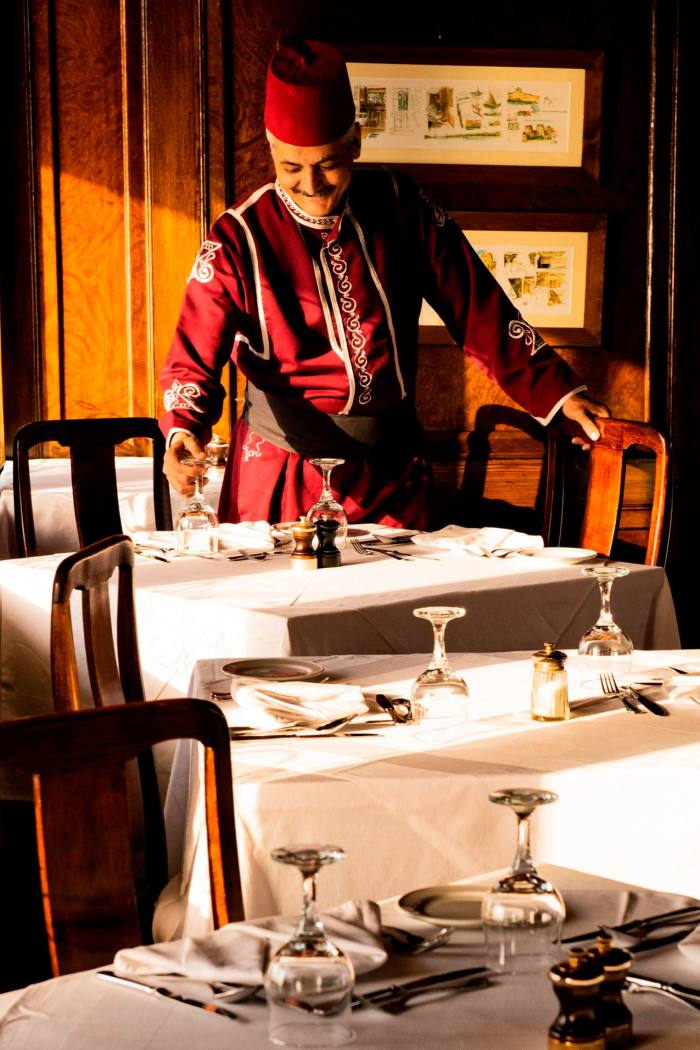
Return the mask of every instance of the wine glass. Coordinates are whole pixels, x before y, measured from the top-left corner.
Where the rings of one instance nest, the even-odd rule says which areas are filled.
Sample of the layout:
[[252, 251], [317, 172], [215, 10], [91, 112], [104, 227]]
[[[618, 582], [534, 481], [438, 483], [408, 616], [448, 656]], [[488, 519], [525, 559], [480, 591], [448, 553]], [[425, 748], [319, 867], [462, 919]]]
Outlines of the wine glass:
[[[204, 496], [203, 485], [205, 475], [199, 475], [194, 478], [195, 492], [186, 502], [176, 520], [176, 549], [178, 554], [201, 554], [212, 555], [218, 552], [218, 531], [219, 521], [213, 509], [207, 502]], [[189, 465], [203, 466], [203, 462], [191, 456], [181, 458], [180, 462]]]
[[337, 458], [315, 458], [308, 461], [313, 465], [319, 467], [322, 472], [322, 488], [319, 498], [308, 511], [306, 516], [314, 523], [322, 517], [338, 521], [339, 527], [336, 542], [341, 547], [346, 547], [348, 524], [347, 517], [343, 508], [335, 499], [331, 491], [330, 482], [331, 473], [334, 467], [344, 464], [345, 460]]
[[595, 680], [600, 672], [611, 672], [615, 675], [619, 674], [622, 681], [630, 672], [633, 649], [632, 639], [614, 622], [611, 610], [611, 591], [614, 580], [628, 575], [630, 570], [622, 566], [602, 565], [581, 568], [582, 574], [596, 579], [599, 585], [601, 606], [597, 622], [581, 638], [578, 649], [581, 667], [592, 672], [591, 678]]
[[429, 621], [433, 628], [434, 642], [433, 655], [430, 664], [414, 681], [411, 693], [412, 721], [424, 724], [429, 731], [439, 734], [465, 721], [467, 717], [468, 688], [463, 679], [449, 666], [445, 648], [445, 627], [451, 620], [465, 616], [465, 608], [436, 606], [413, 609], [413, 615]]
[[354, 1034], [350, 1024], [351, 999], [354, 980], [354, 966], [344, 953], [328, 939], [316, 908], [316, 875], [322, 866], [344, 859], [347, 854], [337, 846], [299, 845], [273, 849], [271, 856], [275, 861], [296, 866], [301, 872], [303, 880], [303, 909], [298, 927], [291, 939], [277, 951], [271, 960], [264, 979], [266, 995], [270, 1008], [269, 1038], [273, 1044], [289, 1047], [305, 1048], [339, 1046], [352, 1041]]
[[517, 818], [517, 849], [511, 870], [493, 886], [482, 901], [481, 916], [485, 935], [488, 966], [497, 971], [512, 973], [532, 973], [547, 969], [560, 945], [565, 906], [561, 896], [551, 883], [539, 875], [535, 868], [530, 851], [530, 816], [537, 806], [554, 802], [559, 797], [554, 792], [537, 788], [507, 788], [489, 792], [489, 801], [509, 806]]

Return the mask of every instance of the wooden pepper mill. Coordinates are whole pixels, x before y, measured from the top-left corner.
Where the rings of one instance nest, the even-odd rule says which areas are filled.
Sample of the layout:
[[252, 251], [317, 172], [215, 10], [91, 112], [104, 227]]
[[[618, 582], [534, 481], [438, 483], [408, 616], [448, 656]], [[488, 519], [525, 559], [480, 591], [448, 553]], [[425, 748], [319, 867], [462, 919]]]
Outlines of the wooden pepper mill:
[[632, 965], [633, 959], [630, 951], [612, 946], [612, 937], [602, 932], [597, 938], [594, 950], [604, 973], [604, 980], [598, 1012], [605, 1028], [606, 1046], [607, 1050], [630, 1047], [633, 1041], [632, 1022], [632, 1015], [622, 998], [622, 991], [626, 977]]
[[599, 1014], [600, 998], [604, 981], [603, 968], [595, 954], [584, 949], [576, 948], [571, 951], [569, 960], [551, 967], [549, 976], [560, 1004], [560, 1012], [550, 1028], [547, 1045], [550, 1050], [606, 1050], [605, 1029]]
[[313, 542], [316, 532], [315, 525], [305, 516], [301, 516], [299, 520], [291, 525], [291, 532], [295, 542], [295, 546], [290, 558], [292, 568], [298, 571], [316, 570], [317, 566], [316, 554], [313, 548]]

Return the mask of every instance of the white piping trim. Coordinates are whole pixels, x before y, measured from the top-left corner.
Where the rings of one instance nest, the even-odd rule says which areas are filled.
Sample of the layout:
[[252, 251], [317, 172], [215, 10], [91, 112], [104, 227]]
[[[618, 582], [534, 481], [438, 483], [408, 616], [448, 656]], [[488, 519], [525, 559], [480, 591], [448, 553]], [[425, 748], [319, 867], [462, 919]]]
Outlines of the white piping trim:
[[[242, 227], [247, 241], [252, 260], [255, 289], [263, 345], [263, 349], [260, 353], [251, 347], [251, 352], [264, 360], [270, 360], [270, 342], [264, 315], [258, 261], [254, 239], [248, 226], [238, 211], [230, 209], [230, 213]], [[245, 206], [253, 201], [251, 197]]]
[[343, 356], [349, 383], [349, 397], [344, 408], [339, 414], [348, 414], [355, 398], [355, 377], [345, 335], [344, 327], [333, 284], [325, 254], [323, 249], [320, 255], [321, 263], [338, 332], [339, 340], [343, 352]]
[[316, 260], [312, 257], [311, 259], [319, 297], [327, 329], [329, 341], [332, 349], [345, 364], [345, 359], [341, 349], [338, 344], [327, 300], [322, 287], [322, 283], [321, 274]]
[[348, 207], [347, 212], [356, 230], [368, 268], [383, 304], [391, 336], [395, 369], [401, 392], [402, 399], [406, 397], [406, 390], [399, 363], [398, 352], [392, 314], [386, 294], [381, 284], [368, 252], [364, 235], [361, 227]]
[[334, 225], [338, 217], [337, 214], [325, 216], [313, 216], [297, 205], [277, 181], [275, 184], [275, 190], [287, 209], [295, 220], [301, 224], [314, 229], [328, 228], [329, 229]]
[[575, 389], [570, 391], [566, 394], [555, 404], [546, 417], [533, 417], [540, 423], [545, 426], [549, 424], [555, 415], [566, 401], [573, 396], [587, 390], [587, 385], [582, 385]]
[[227, 209], [227, 213], [237, 216], [241, 215], [247, 208], [253, 204], [265, 193], [275, 188], [273, 182], [262, 186], [256, 190], [240, 205], [236, 208], [231, 208]]

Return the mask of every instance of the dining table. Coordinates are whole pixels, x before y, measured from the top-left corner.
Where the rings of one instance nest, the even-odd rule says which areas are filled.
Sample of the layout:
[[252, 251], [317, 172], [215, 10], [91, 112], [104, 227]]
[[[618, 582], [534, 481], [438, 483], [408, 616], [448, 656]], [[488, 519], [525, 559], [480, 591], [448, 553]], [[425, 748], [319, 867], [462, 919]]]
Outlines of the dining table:
[[[409, 543], [391, 550], [402, 557], [344, 549], [340, 567], [299, 572], [288, 553], [211, 558], [181, 557], [163, 561], [157, 551], [137, 556], [134, 577], [140, 658], [146, 699], [187, 695], [194, 661], [202, 658], [427, 652], [432, 646], [430, 626], [411, 614], [416, 607], [430, 605], [462, 606], [467, 614], [447, 627], [447, 646], [453, 650], [478, 652], [541, 648], [547, 639], [572, 648], [597, 618], [601, 602], [595, 580], [582, 575], [581, 566], [523, 555], [510, 558], [476, 557], [448, 550], [428, 550]], [[53, 579], [61, 554], [0, 561], [0, 718], [51, 711], [50, 616]], [[612, 598], [614, 613], [638, 649], [676, 648], [680, 643], [673, 601], [666, 575], [662, 567], [629, 565], [629, 575], [615, 582]], [[81, 683], [86, 700], [91, 696], [86, 675]]]
[[[66, 457], [51, 458], [33, 458], [29, 460], [30, 477], [38, 554], [73, 551], [79, 546], [74, 514], [70, 459]], [[115, 460], [119, 507], [123, 527], [126, 533], [154, 529], [153, 483], [153, 462], [151, 457], [117, 456]], [[0, 471], [0, 559], [16, 557], [15, 519], [12, 460], [7, 460]], [[208, 500], [217, 506], [224, 468], [215, 466], [208, 469], [206, 491]], [[170, 488], [171, 507], [174, 520], [187, 499]]]
[[[617, 697], [605, 698], [597, 677], [569, 650], [567, 661], [572, 717], [558, 722], [538, 722], [529, 717], [533, 663], [530, 652], [449, 653], [450, 666], [463, 676], [469, 690], [466, 722], [440, 733], [423, 725], [391, 724], [373, 702], [375, 695], [406, 696], [428, 657], [414, 654], [316, 657], [332, 684], [360, 686], [369, 710], [352, 723], [361, 733], [233, 740], [231, 746], [238, 852], [246, 917], [292, 911], [296, 889], [279, 865], [269, 866], [269, 851], [290, 841], [335, 841], [348, 852], [349, 862], [324, 870], [324, 883], [331, 897], [398, 894], [414, 886], [445, 883], [509, 863], [515, 848], [515, 823], [511, 812], [488, 801], [494, 789], [526, 785], [555, 791], [559, 801], [536, 811], [531, 821], [534, 858], [614, 879], [700, 897], [700, 841], [693, 801], [700, 793], [700, 650], [636, 651], [630, 674], [658, 699], [667, 716], [629, 713]], [[175, 750], [165, 808], [171, 879], [156, 908], [155, 930], [159, 940], [202, 933], [212, 928], [199, 746], [182, 740]], [[231, 726], [248, 722], [250, 713], [226, 698], [225, 660], [198, 660], [188, 692], [204, 699], [216, 694]]]
[[[68, 975], [0, 995], [0, 1050], [123, 1050], [185, 1050], [206, 1046], [208, 1050], [260, 1050], [267, 1045], [268, 1008], [260, 995], [234, 1004], [228, 1017], [160, 993], [144, 994], [143, 987], [104, 980], [94, 970]], [[547, 1032], [558, 1013], [558, 1004], [545, 968], [536, 973], [516, 975], [492, 973], [487, 986], [459, 992], [436, 992], [413, 999], [404, 1011], [393, 1013], [366, 1004], [352, 1011], [355, 1046], [364, 1050], [407, 1047], [411, 1050], [539, 1050], [547, 1044]], [[540, 872], [561, 890], [567, 907], [566, 936], [581, 936], [602, 923], [610, 925], [684, 906], [690, 899], [555, 866], [543, 866]], [[383, 966], [359, 977], [355, 989], [360, 993], [445, 972], [484, 964], [483, 934], [477, 922], [455, 931], [448, 942], [435, 950], [412, 956], [390, 952]], [[648, 992], [639, 994], [622, 993], [631, 1012], [636, 1044], [650, 1050], [691, 1050], [699, 1044], [700, 1013], [682, 1000]], [[632, 974], [698, 987], [697, 943], [693, 949], [681, 942], [634, 955]], [[162, 976], [138, 979], [188, 998], [212, 1004], [214, 991], [206, 981]], [[431, 927], [416, 921], [393, 897], [381, 901], [381, 921], [430, 933]], [[500, 873], [492, 871], [462, 883], [461, 888], [471, 895], [489, 885]], [[329, 897], [324, 879], [320, 886], [321, 907], [325, 907]], [[406, 869], [405, 886], [415, 886], [417, 875]], [[566, 960], [569, 951], [563, 945], [552, 961]]]

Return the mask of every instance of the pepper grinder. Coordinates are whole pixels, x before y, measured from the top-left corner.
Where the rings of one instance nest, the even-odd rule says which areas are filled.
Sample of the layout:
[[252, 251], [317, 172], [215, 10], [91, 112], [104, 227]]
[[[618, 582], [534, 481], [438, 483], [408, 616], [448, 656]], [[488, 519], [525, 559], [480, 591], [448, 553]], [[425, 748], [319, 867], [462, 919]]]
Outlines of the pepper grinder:
[[340, 523], [336, 520], [327, 515], [322, 514], [316, 523], [316, 532], [318, 539], [318, 546], [316, 552], [317, 564], [319, 569], [329, 567], [336, 567], [341, 565], [341, 554], [334, 542]]
[[584, 949], [577, 948], [572, 950], [568, 960], [549, 969], [549, 976], [560, 1004], [560, 1012], [550, 1028], [548, 1038], [548, 1050], [606, 1050], [605, 1028], [599, 1014], [600, 997], [605, 977], [602, 966], [595, 954]]
[[570, 714], [568, 695], [567, 675], [564, 663], [567, 658], [566, 654], [556, 648], [554, 642], [545, 642], [542, 650], [537, 651], [533, 654], [534, 666], [531, 699], [531, 718], [540, 721], [553, 721], [569, 719]]
[[315, 570], [317, 566], [316, 554], [312, 547], [315, 534], [315, 525], [305, 516], [301, 516], [298, 521], [291, 525], [291, 532], [295, 542], [295, 546], [290, 558], [290, 562], [293, 569], [299, 571]]
[[633, 1038], [631, 1013], [622, 998], [622, 990], [633, 960], [631, 953], [624, 949], [612, 946], [612, 937], [602, 932], [597, 937], [594, 949], [598, 960], [603, 969], [604, 979], [598, 1013], [605, 1028], [606, 1048], [625, 1048], [631, 1046]]

